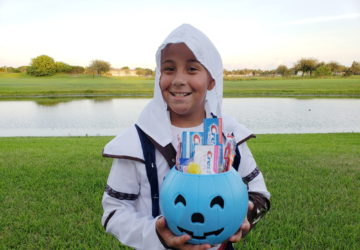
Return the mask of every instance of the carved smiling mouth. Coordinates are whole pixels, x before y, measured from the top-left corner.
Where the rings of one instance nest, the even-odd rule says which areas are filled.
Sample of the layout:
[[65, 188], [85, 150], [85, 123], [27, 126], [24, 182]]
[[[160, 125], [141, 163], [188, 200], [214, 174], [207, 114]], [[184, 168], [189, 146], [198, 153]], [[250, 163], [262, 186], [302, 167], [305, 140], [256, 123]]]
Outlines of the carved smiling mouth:
[[172, 96], [179, 97], [183, 97], [188, 96], [193, 93], [191, 92], [173, 92], [169, 91]]
[[189, 235], [194, 239], [200, 239], [198, 240], [206, 239], [207, 236], [214, 235], [216, 236], [220, 234], [224, 229], [225, 228], [222, 228], [218, 230], [210, 232], [208, 232], [204, 233], [204, 236], [194, 236], [192, 231], [189, 231], [185, 229], [178, 226], [179, 227], [177, 227], [180, 232], [184, 232]]

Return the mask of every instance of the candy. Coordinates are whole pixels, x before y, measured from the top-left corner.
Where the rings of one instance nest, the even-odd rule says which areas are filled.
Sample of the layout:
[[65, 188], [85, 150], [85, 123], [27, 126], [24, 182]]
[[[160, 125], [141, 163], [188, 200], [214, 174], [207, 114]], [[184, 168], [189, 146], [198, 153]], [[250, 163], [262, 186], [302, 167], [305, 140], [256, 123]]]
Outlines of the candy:
[[187, 171], [188, 173], [195, 174], [201, 174], [201, 170], [199, 164], [195, 163], [196, 162], [191, 162], [188, 166]]

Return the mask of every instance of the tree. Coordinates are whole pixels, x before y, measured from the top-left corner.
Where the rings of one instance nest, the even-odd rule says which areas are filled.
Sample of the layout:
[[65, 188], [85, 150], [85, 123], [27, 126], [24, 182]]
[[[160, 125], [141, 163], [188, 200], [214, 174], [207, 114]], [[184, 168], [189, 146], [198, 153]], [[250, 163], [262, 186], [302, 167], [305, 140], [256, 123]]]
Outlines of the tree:
[[330, 69], [333, 74], [337, 74], [345, 71], [346, 69], [346, 67], [334, 61], [330, 62], [326, 64]]
[[46, 55], [42, 55], [32, 59], [32, 61], [30, 65], [27, 69], [27, 73], [34, 76], [45, 76], [52, 75], [56, 73], [56, 65], [54, 59]]
[[141, 76], [150, 76], [154, 75], [154, 73], [151, 69], [138, 67], [136, 69], [135, 67], [136, 75]]
[[21, 66], [17, 68], [20, 72], [26, 72], [28, 67], [30, 66]]
[[124, 74], [128, 74], [126, 75], [130, 74], [130, 68], [127, 66], [125, 66], [120, 69], [126, 73]]
[[56, 65], [56, 72], [67, 73], [71, 72], [72, 68], [73, 67], [65, 63], [61, 62], [57, 62], [55, 63]]
[[322, 65], [316, 68], [315, 72], [314, 70], [314, 75], [318, 77], [326, 76], [330, 76], [332, 73], [331, 68], [327, 65], [323, 64], [325, 65]]
[[288, 70], [287, 66], [283, 65], [279, 65], [276, 70], [276, 74], [277, 73], [283, 76], [284, 76], [289, 74], [289, 70]]
[[231, 71], [224, 69], [223, 74], [225, 76], [231, 75]]
[[354, 60], [350, 68], [350, 69], [352, 73], [352, 74], [357, 75], [359, 75], [360, 73], [360, 63], [355, 61]]
[[71, 66], [71, 72], [69, 73], [77, 74], [81, 74], [85, 72], [85, 68], [81, 66]]
[[318, 64], [318, 62], [316, 59], [306, 58], [302, 58], [296, 63], [294, 67], [296, 70], [296, 72], [301, 71], [303, 75], [308, 72], [312, 75], [312, 73], [316, 68]]
[[20, 73], [20, 70], [18, 68], [10, 67], [5, 67], [5, 72], [12, 73]]
[[88, 68], [90, 72], [95, 72], [99, 75], [101, 75], [101, 74], [109, 71], [111, 66], [108, 62], [100, 60], [94, 60], [90, 65]]

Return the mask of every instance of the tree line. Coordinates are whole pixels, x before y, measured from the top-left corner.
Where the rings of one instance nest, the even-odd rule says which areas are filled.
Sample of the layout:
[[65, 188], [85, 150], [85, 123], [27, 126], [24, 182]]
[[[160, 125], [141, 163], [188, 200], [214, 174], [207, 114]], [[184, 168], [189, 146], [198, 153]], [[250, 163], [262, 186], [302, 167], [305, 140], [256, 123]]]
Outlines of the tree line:
[[[271, 70], [249, 69], [224, 70], [224, 76], [230, 77], [235, 76], [286, 76], [298, 75], [303, 76], [308, 75], [317, 77], [337, 75], [347, 76], [354, 75], [360, 75], [360, 62], [354, 61], [349, 68], [334, 61], [327, 63], [318, 61], [318, 60], [310, 58], [302, 58], [295, 63], [293, 67], [289, 68], [285, 65], [280, 65], [275, 69]], [[59, 62], [46, 55], [42, 55], [32, 59], [29, 66], [22, 66], [17, 68], [9, 67], [1, 67], [0, 72], [25, 72], [30, 75], [35, 76], [49, 76], [58, 73], [83, 74], [100, 75], [104, 74], [111, 69], [111, 64], [102, 60], [93, 60], [88, 67], [76, 66], [70, 65], [63, 62]], [[135, 70], [136, 75], [141, 76], [154, 76], [155, 72], [152, 69], [136, 67]], [[130, 68], [126, 66], [120, 69], [126, 72], [130, 72]]]
[[[82, 74], [89, 74], [94, 76], [97, 75], [101, 76], [111, 70], [111, 64], [105, 61], [101, 60], [93, 60], [87, 67], [77, 66], [70, 65], [63, 62], [56, 61], [51, 57], [46, 55], [42, 55], [32, 59], [30, 65], [26, 66], [22, 66], [17, 68], [4, 66], [0, 68], [0, 72], [6, 72], [17, 73], [24, 72], [30, 75], [35, 76], [50, 76], [56, 73]], [[155, 74], [151, 69], [138, 67], [135, 69], [136, 75], [141, 76], [152, 76]], [[131, 70], [126, 66], [120, 69], [126, 72]]]
[[339, 75], [345, 76], [356, 75], [360, 75], [360, 62], [354, 61], [350, 67], [347, 67], [338, 63], [334, 61], [327, 63], [323, 62], [319, 62], [318, 60], [310, 58], [302, 58], [296, 62], [292, 68], [289, 68], [285, 65], [279, 65], [276, 69], [270, 70], [259, 70], [250, 69], [228, 70], [224, 70], [224, 75], [227, 76], [273, 76], [277, 75], [284, 76], [299, 75], [304, 76], [306, 75], [318, 77], [326, 76]]

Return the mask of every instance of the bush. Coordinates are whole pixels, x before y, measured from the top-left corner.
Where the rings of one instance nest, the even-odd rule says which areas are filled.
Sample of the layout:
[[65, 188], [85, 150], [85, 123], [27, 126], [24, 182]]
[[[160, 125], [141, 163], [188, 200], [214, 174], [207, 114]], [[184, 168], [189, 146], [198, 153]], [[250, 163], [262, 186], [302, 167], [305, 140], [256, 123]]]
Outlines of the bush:
[[32, 61], [30, 65], [26, 70], [29, 75], [38, 76], [48, 76], [52, 75], [56, 73], [56, 65], [54, 59], [46, 55], [42, 55], [32, 59]]
[[56, 72], [61, 73], [67, 73], [71, 72], [72, 68], [73, 67], [65, 63], [61, 62], [57, 62], [55, 63], [56, 65]]
[[360, 75], [360, 63], [355, 61], [354, 61], [351, 66], [350, 69], [352, 73], [352, 74], [356, 75]]
[[88, 68], [88, 72], [93, 74], [96, 73], [99, 75], [100, 75], [109, 71], [111, 66], [108, 62], [100, 60], [93, 60], [89, 67]]
[[317, 77], [327, 76], [331, 76], [332, 74], [331, 68], [327, 65], [323, 65], [319, 66], [314, 72], [314, 75]]
[[81, 74], [85, 72], [85, 68], [81, 66], [71, 66], [71, 68], [72, 68], [70, 73], [75, 74]]

